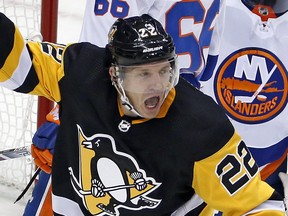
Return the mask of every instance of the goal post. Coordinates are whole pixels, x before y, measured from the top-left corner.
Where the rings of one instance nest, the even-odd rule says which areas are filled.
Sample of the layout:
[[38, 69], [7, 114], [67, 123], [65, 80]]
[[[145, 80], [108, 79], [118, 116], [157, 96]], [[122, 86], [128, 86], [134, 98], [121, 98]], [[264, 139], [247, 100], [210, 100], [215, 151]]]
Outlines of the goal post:
[[[58, 0], [42, 0], [41, 13], [41, 32], [44, 41], [55, 42], [57, 41], [58, 11]], [[46, 120], [46, 116], [50, 111], [53, 107], [54, 103], [49, 100], [45, 98], [40, 96], [39, 98], [38, 96], [38, 111], [37, 126], [40, 127]]]
[[[10, 91], [1, 87], [0, 88], [0, 151], [23, 147], [30, 147], [33, 136], [38, 127], [46, 121], [46, 116], [54, 105], [54, 103], [42, 97], [33, 96]], [[57, 36], [58, 8], [58, 0], [0, 0], [0, 11], [12, 20], [19, 28], [24, 38], [34, 32], [41, 32], [44, 40], [47, 41], [56, 42]], [[19, 158], [0, 161], [0, 184], [14, 187], [22, 189], [27, 185], [35, 169], [31, 156], [24, 156]]]

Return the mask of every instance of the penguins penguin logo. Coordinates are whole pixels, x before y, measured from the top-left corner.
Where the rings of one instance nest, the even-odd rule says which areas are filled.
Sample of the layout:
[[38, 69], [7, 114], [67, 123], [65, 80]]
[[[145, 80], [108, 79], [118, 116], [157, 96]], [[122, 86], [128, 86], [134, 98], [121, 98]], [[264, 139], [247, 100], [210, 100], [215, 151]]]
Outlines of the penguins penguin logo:
[[[136, 161], [131, 155], [117, 151], [114, 139], [110, 135], [104, 134], [96, 134], [89, 138], [85, 136], [80, 126], [78, 126], [79, 142], [79, 161], [83, 161], [79, 165], [80, 169], [78, 175], [74, 175], [73, 167], [69, 167], [70, 177], [71, 183], [74, 189], [81, 198], [88, 211], [94, 215], [120, 215], [118, 209], [123, 208], [135, 211], [146, 208], [156, 208], [162, 200], [150, 198], [147, 195], [159, 187], [160, 183], [156, 183], [154, 179], [146, 176], [146, 172], [144, 170], [140, 169]], [[75, 177], [80, 176], [79, 180]]]

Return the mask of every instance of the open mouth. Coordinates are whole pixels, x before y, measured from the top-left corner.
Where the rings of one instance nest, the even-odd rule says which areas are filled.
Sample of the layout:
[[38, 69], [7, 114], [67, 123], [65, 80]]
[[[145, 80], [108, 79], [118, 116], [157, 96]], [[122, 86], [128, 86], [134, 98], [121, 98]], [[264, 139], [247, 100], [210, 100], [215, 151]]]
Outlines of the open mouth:
[[145, 103], [145, 107], [149, 109], [153, 109], [157, 107], [159, 103], [160, 99], [160, 97], [158, 96], [154, 96], [156, 97], [153, 97], [146, 99], [144, 103]]

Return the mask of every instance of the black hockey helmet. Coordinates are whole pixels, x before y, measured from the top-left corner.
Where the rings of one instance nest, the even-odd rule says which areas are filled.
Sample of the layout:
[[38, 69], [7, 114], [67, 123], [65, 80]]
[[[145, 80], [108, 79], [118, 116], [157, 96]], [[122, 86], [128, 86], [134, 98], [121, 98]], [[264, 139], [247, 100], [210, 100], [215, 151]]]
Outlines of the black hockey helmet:
[[144, 15], [132, 17], [124, 19], [118, 19], [112, 26], [109, 32], [108, 37], [109, 41], [107, 46], [111, 52], [114, 64], [126, 66], [138, 64], [142, 64], [162, 60], [175, 58], [175, 47], [171, 36], [165, 31], [160, 23], [149, 15], [145, 14]]

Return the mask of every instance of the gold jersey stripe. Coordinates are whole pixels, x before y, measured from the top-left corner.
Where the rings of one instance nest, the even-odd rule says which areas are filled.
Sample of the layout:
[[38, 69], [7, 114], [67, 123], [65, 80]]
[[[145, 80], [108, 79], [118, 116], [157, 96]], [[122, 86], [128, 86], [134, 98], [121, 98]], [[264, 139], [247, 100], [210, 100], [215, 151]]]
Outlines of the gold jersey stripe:
[[25, 43], [18, 29], [16, 27], [16, 32], [15, 32], [13, 49], [11, 51], [3, 66], [0, 70], [0, 79], [1, 85], [5, 85], [3, 86], [10, 89], [13, 89], [17, 88], [24, 82], [25, 78], [29, 72], [30, 69], [32, 64], [28, 51], [26, 48]]
[[[239, 148], [242, 142], [240, 137], [236, 132], [234, 134], [227, 144], [218, 151], [209, 157], [195, 163], [194, 168], [193, 184], [192, 185], [195, 190], [195, 192], [214, 208], [226, 213], [228, 216], [237, 216], [241, 215], [268, 199], [274, 191], [267, 183], [261, 181], [259, 170], [252, 176], [249, 176], [244, 165], [243, 159], [239, 155]], [[217, 169], [224, 161], [226, 165], [223, 171], [223, 175], [219, 176], [217, 174]], [[227, 189], [227, 186], [226, 183], [231, 187], [239, 187], [232, 195]], [[247, 180], [242, 184], [237, 184], [243, 181], [242, 180], [243, 175], [247, 177]], [[248, 164], [251, 165], [256, 162], [251, 157]], [[246, 196], [247, 198], [243, 200], [240, 196]], [[245, 156], [249, 156], [249, 152], [245, 152]], [[245, 151], [241, 149], [241, 154]], [[228, 161], [224, 159], [234, 159]], [[233, 176], [230, 175], [232, 170]]]

